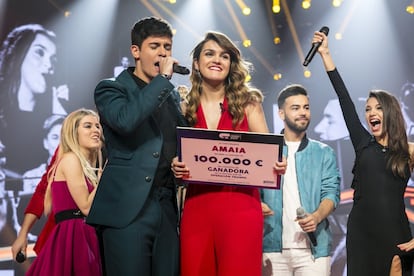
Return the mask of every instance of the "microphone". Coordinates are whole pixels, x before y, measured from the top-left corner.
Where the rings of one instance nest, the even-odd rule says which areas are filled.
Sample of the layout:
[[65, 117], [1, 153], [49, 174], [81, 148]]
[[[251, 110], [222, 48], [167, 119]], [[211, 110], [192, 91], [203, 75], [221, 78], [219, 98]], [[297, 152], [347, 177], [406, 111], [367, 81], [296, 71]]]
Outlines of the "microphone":
[[21, 251], [19, 251], [16, 256], [15, 259], [18, 263], [21, 263], [25, 261], [26, 259], [26, 258], [25, 254]]
[[173, 64], [173, 72], [184, 75], [186, 75], [190, 74], [190, 70], [187, 68], [183, 66], [181, 66], [177, 64]]
[[[303, 207], [298, 207], [296, 211], [297, 219], [302, 219], [307, 217], [307, 215]], [[308, 236], [309, 239], [314, 247], [317, 246], [317, 241], [315, 236], [313, 232], [306, 232]]]
[[225, 109], [223, 103], [218, 104], [220, 105], [221, 114], [222, 113], [226, 112], [225, 111]]
[[[310, 63], [318, 49], [321, 44], [321, 43], [317, 42], [319, 43], [314, 43], [313, 42], [312, 47], [308, 53], [303, 63], [303, 66], [307, 66]], [[326, 35], [328, 35], [329, 31], [329, 28], [325, 26], [323, 26], [320, 30], [319, 32], [321, 32], [325, 34]]]

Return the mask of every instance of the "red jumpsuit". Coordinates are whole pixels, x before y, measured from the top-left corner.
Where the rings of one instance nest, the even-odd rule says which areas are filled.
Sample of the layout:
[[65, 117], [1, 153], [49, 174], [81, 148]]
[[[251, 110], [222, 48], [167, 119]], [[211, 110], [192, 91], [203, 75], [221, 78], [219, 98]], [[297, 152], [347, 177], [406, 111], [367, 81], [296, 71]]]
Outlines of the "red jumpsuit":
[[[260, 276], [262, 263], [262, 248], [263, 218], [258, 188], [242, 187], [227, 185], [190, 184], [187, 189], [180, 229], [181, 263], [181, 276], [229, 276], [233, 275], [242, 276]], [[232, 126], [232, 118], [227, 108], [227, 100], [223, 104], [223, 112], [219, 121], [218, 130], [235, 130]], [[202, 128], [207, 128], [204, 115], [200, 104], [197, 111], [198, 123], [193, 127]], [[237, 130], [248, 131], [248, 122], [246, 116]]]

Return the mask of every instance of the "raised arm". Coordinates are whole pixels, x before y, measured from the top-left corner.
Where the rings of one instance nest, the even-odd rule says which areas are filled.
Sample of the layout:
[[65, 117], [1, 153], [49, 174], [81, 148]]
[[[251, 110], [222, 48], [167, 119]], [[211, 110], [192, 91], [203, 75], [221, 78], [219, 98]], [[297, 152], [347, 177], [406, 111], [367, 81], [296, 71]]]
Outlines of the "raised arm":
[[360, 121], [359, 117], [354, 104], [344, 83], [335, 65], [328, 46], [328, 37], [324, 33], [320, 32], [315, 32], [314, 37], [313, 35], [312, 43], [318, 42], [322, 43], [318, 49], [318, 52], [322, 59], [325, 69], [327, 72], [331, 82], [340, 102], [341, 107], [342, 111], [350, 136], [353, 145], [356, 150], [362, 142], [370, 138], [370, 134], [365, 128]]
[[327, 37], [324, 33], [320, 32], [315, 32], [312, 40], [312, 44], [315, 43], [321, 43], [319, 49], [318, 47], [318, 52], [322, 58], [322, 59], [325, 69], [327, 72], [332, 71], [335, 69], [335, 65], [329, 50], [328, 45], [328, 41]]

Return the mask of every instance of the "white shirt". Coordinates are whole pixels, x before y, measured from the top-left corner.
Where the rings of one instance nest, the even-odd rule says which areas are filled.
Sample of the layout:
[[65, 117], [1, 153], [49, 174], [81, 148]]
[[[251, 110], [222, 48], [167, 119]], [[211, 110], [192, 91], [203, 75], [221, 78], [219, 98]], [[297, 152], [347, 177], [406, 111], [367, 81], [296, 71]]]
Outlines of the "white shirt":
[[295, 154], [299, 148], [300, 142], [286, 142], [287, 148], [288, 148], [287, 165], [283, 183], [283, 206], [282, 223], [283, 227], [282, 236], [282, 242], [283, 248], [309, 248], [309, 244], [307, 240], [306, 235], [302, 230], [297, 221], [295, 221], [296, 217], [296, 209], [301, 206], [297, 180], [295, 160]]

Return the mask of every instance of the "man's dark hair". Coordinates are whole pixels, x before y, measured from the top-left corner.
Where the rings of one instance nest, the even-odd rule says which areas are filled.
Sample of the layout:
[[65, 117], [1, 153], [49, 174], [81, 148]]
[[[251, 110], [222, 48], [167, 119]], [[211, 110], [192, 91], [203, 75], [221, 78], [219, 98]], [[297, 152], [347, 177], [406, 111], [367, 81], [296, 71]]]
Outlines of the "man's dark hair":
[[279, 93], [277, 99], [279, 109], [281, 109], [283, 106], [287, 98], [292, 96], [301, 95], [308, 96], [306, 89], [301, 85], [297, 84], [291, 84], [282, 89]]
[[171, 25], [166, 21], [160, 18], [152, 17], [145, 17], [135, 23], [131, 31], [131, 44], [141, 47], [143, 41], [150, 36], [163, 37], [168, 37], [172, 38], [173, 36]]

